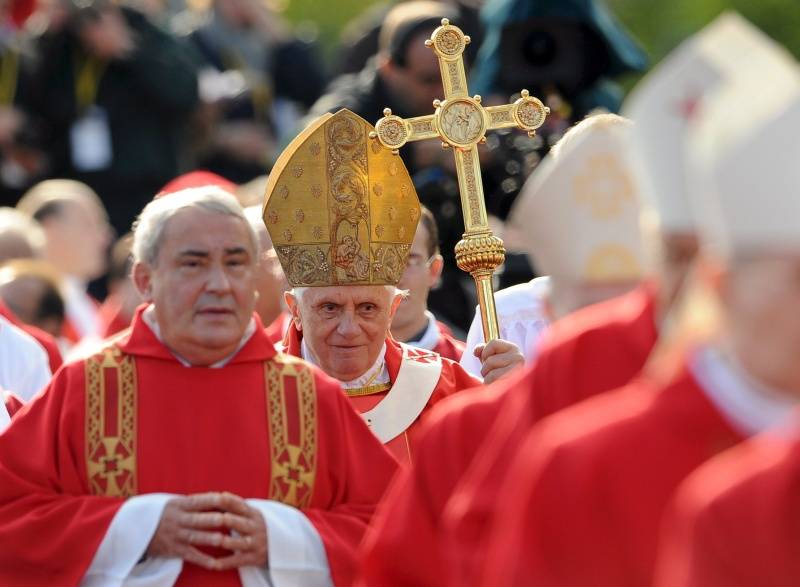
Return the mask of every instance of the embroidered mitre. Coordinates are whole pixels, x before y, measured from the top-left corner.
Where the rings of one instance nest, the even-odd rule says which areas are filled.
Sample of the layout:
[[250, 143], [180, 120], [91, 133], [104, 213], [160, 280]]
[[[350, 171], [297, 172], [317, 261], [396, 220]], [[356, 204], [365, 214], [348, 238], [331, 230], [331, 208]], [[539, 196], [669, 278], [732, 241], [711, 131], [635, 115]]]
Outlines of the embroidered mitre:
[[371, 124], [344, 108], [335, 114], [326, 114], [311, 124], [286, 147], [271, 172], [266, 189], [263, 218], [288, 281], [293, 286], [370, 285], [397, 285], [403, 273], [420, 214], [419, 201], [408, 172], [401, 159], [370, 139]]

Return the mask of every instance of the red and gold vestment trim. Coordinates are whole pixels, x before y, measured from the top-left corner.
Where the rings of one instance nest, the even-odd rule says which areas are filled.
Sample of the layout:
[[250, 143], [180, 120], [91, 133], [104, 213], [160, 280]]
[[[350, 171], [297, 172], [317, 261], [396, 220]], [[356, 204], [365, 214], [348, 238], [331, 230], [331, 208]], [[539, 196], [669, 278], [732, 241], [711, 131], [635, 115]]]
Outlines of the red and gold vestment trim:
[[137, 494], [137, 477], [136, 473], [137, 391], [136, 367], [134, 358], [121, 352], [117, 346], [110, 346], [85, 361], [86, 388], [86, 459], [89, 487], [91, 494], [115, 497], [127, 497]]
[[279, 354], [265, 364], [265, 376], [271, 456], [270, 498], [298, 508], [308, 507], [313, 494], [317, 463], [317, 411], [314, 375], [308, 364], [290, 355]]

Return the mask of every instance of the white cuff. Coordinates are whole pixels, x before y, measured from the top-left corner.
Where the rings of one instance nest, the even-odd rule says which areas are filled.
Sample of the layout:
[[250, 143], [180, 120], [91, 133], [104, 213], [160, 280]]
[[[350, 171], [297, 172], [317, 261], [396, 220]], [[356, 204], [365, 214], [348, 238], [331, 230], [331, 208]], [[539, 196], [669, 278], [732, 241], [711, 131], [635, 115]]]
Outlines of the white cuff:
[[239, 569], [243, 587], [333, 587], [323, 541], [310, 520], [299, 510], [275, 501], [248, 498], [247, 503], [261, 512], [267, 526], [268, 552], [268, 571], [254, 567], [244, 567]]
[[182, 570], [183, 560], [175, 558], [152, 558], [139, 563], [147, 548], [159, 524], [164, 507], [169, 500], [176, 496], [169, 494], [147, 494], [129, 498], [116, 513], [98, 549], [92, 562], [79, 587], [169, 587], [175, 583]]
[[0, 433], [10, 424], [10, 417], [6, 408], [2, 391], [0, 391]]

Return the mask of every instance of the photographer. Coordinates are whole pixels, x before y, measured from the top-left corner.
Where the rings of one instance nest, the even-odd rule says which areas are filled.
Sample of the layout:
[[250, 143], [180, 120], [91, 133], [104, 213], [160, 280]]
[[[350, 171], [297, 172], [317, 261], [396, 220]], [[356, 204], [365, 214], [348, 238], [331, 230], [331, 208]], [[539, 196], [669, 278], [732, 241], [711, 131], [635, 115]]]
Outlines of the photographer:
[[183, 143], [182, 135], [186, 120], [197, 104], [197, 80], [185, 49], [140, 13], [104, 0], [60, 0], [59, 10], [49, 21], [49, 27], [34, 40], [39, 60], [35, 72], [32, 108], [45, 122], [48, 135], [45, 143], [50, 159], [50, 175], [79, 179], [96, 190], [107, 208], [113, 225], [121, 233], [128, 230], [135, 215], [160, 187], [177, 174]]

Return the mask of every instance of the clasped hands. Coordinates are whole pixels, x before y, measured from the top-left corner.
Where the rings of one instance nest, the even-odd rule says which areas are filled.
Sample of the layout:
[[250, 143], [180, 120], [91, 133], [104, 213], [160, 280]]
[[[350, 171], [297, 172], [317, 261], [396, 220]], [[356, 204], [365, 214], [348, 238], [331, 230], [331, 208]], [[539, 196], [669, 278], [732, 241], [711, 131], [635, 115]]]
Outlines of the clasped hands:
[[[212, 492], [179, 497], [169, 500], [165, 506], [158, 526], [148, 547], [146, 555], [152, 557], [179, 558], [207, 569], [221, 571], [246, 566], [266, 567], [268, 563], [266, 524], [260, 511], [248, 505], [244, 499], [231, 493]], [[214, 557], [197, 547], [215, 547], [232, 552], [221, 557]]]

